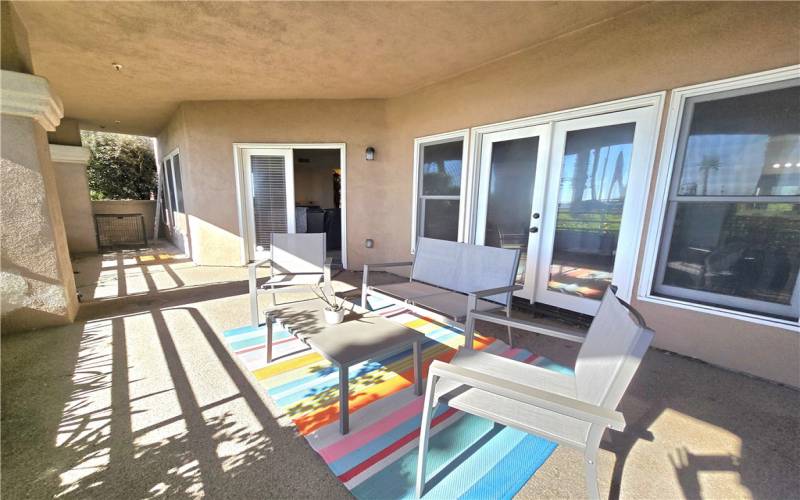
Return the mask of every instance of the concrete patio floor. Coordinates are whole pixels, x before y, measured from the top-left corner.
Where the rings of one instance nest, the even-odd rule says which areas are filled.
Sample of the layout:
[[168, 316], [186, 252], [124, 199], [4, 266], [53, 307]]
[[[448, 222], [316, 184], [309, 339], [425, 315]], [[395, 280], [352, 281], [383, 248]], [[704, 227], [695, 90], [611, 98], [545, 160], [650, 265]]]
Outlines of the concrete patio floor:
[[[199, 268], [167, 244], [153, 250], [91, 258], [76, 263], [78, 286], [85, 296], [77, 323], [67, 326], [2, 336], [2, 498], [127, 498], [204, 495], [213, 498], [333, 498], [350, 496], [304, 439], [298, 436], [223, 345], [221, 332], [248, 323], [246, 268]], [[621, 406], [630, 427], [624, 434], [613, 433], [605, 439], [599, 463], [602, 492], [614, 498], [800, 498], [800, 391], [733, 373], [690, 359], [651, 349]], [[579, 498], [585, 496], [582, 460], [578, 453], [561, 446], [520, 492], [518, 498]], [[578, 347], [562, 341], [516, 331], [514, 343], [571, 367]], [[337, 291], [347, 293], [360, 284], [360, 273], [344, 272], [335, 277]], [[479, 323], [480, 332], [505, 338], [505, 331]]]

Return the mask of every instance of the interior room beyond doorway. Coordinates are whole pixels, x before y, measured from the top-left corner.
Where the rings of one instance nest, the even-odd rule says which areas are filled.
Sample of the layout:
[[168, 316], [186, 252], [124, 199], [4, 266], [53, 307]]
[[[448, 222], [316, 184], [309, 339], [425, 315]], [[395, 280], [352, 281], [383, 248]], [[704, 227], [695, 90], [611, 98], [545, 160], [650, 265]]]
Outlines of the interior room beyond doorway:
[[339, 149], [293, 149], [295, 213], [295, 229], [297, 233], [326, 233], [327, 257], [332, 257], [335, 266], [341, 266], [342, 235], [341, 224], [341, 156]]

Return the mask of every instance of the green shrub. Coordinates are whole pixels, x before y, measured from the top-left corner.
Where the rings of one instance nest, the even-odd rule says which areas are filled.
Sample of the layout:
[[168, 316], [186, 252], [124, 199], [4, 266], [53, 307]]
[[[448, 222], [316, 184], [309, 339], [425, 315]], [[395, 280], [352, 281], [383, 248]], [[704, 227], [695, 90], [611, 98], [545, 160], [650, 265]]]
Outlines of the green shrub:
[[157, 190], [156, 175], [156, 166], [150, 138], [138, 136], [97, 132], [82, 132], [83, 145], [90, 147], [91, 153], [87, 171], [90, 193], [93, 200], [110, 199], [151, 199]]

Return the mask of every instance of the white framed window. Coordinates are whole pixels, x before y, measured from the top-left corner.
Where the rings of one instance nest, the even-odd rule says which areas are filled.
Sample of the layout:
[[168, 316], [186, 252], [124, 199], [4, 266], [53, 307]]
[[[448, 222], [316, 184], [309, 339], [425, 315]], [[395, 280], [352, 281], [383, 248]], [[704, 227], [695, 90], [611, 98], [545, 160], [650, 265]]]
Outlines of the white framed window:
[[800, 308], [800, 66], [776, 70], [673, 90], [648, 242], [640, 298], [759, 320], [797, 325]]
[[162, 163], [163, 167], [165, 192], [165, 198], [167, 201], [169, 212], [174, 214], [176, 212], [185, 213], [182, 186], [182, 180], [179, 150], [175, 149], [166, 156], [164, 158]]
[[464, 202], [466, 190], [466, 172], [468, 148], [468, 129], [414, 139], [414, 159], [411, 251], [414, 252], [417, 238], [422, 236], [453, 241], [463, 241]]

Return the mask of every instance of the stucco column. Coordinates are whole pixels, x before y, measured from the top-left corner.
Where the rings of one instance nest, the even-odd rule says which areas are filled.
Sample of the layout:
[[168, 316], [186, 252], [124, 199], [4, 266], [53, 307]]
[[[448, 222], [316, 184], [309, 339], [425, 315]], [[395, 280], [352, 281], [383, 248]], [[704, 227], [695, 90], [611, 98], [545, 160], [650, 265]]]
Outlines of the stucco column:
[[0, 76], [0, 127], [2, 131], [2, 159], [0, 171], [2, 194], [0, 218], [2, 253], [0, 264], [0, 294], [2, 298], [2, 311], [0, 321], [3, 333], [68, 323], [74, 320], [78, 305], [59, 198], [46, 132], [55, 129], [64, 113], [60, 100], [52, 94], [46, 80], [37, 76], [3, 70]]
[[93, 213], [87, 177], [87, 167], [90, 156], [89, 149], [84, 147], [50, 144], [50, 153], [53, 165], [69, 251], [73, 255], [83, 253], [97, 253], [97, 245]]

